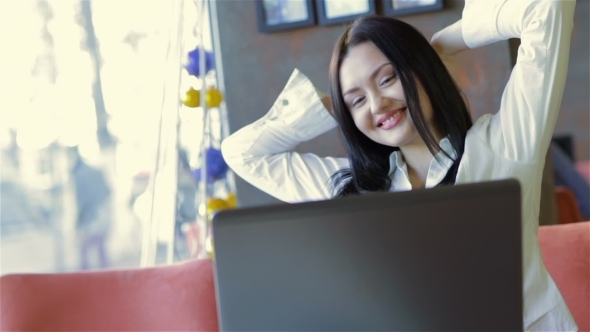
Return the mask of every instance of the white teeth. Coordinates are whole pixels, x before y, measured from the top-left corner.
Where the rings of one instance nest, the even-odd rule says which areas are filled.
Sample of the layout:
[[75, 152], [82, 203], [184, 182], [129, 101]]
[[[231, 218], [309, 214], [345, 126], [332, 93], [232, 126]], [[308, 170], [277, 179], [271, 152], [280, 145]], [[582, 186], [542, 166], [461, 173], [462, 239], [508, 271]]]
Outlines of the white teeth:
[[392, 121], [398, 116], [400, 115], [401, 111], [402, 110], [395, 112], [391, 117], [385, 120], [382, 124], [383, 125], [385, 125]]

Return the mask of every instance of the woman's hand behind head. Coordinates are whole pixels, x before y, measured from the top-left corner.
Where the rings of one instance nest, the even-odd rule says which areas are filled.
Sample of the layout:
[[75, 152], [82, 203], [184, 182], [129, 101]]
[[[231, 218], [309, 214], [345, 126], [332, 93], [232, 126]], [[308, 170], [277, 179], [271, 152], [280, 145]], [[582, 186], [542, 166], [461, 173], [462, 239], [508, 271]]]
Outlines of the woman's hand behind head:
[[468, 47], [465, 43], [462, 33], [462, 20], [458, 20], [458, 21], [435, 33], [431, 39], [431, 44], [436, 51], [441, 55], [448, 56], [452, 56], [464, 50], [468, 49]]
[[458, 72], [456, 60], [456, 54], [460, 53], [468, 48], [464, 41], [462, 34], [462, 21], [460, 20], [434, 34], [431, 40], [431, 44], [440, 57], [449, 72], [455, 81], [458, 82]]

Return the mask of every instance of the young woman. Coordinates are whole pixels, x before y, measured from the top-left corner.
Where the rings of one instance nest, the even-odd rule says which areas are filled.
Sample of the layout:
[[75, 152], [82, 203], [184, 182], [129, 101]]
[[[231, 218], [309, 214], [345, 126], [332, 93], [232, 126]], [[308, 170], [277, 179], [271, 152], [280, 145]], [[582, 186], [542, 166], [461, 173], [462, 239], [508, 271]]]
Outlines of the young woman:
[[[509, 178], [517, 178], [522, 186], [524, 329], [532, 331], [573, 331], [577, 328], [556, 286], [543, 264], [536, 236], [538, 225], [541, 180], [545, 157], [559, 110], [566, 77], [575, 2], [543, 0], [497, 0], [473, 1], [467, 0], [461, 20], [434, 35], [432, 45], [411, 26], [391, 18], [369, 17], [358, 20], [342, 35], [335, 48], [330, 68], [332, 104], [325, 107], [311, 82], [296, 69], [283, 91], [267, 115], [230, 136], [221, 144], [225, 159], [238, 175], [269, 194], [288, 202], [300, 202], [368, 192], [412, 189]], [[474, 48], [509, 38], [521, 38], [517, 61], [503, 94], [500, 109], [496, 114], [483, 116], [473, 124], [464, 101], [448, 70], [452, 65], [453, 55], [467, 48]], [[294, 147], [337, 126], [341, 129], [349, 158], [327, 158], [293, 152]]]

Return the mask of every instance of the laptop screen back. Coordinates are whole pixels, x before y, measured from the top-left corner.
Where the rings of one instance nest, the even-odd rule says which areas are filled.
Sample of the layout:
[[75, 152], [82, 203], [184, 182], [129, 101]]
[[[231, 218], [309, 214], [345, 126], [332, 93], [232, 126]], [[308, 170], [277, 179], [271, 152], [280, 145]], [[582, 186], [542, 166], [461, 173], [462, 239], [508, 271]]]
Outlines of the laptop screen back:
[[227, 331], [401, 331], [493, 331], [522, 329], [521, 225], [520, 194], [518, 181], [505, 181], [463, 185], [399, 193], [381, 193], [334, 200], [223, 211], [214, 217], [213, 226], [216, 256], [216, 282], [221, 329]]

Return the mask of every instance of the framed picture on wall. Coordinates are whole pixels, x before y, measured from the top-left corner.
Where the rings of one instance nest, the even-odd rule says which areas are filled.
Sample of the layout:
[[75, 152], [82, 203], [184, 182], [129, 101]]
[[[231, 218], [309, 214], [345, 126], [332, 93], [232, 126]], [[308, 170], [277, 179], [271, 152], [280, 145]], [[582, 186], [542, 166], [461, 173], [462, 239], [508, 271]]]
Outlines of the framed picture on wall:
[[383, 6], [384, 14], [388, 16], [395, 16], [408, 15], [432, 11], [441, 10], [443, 9], [443, 0], [383, 0]]
[[270, 32], [293, 29], [315, 25], [316, 21], [314, 13], [314, 4], [313, 0], [256, 0], [256, 6], [259, 30], [261, 32]]
[[316, 6], [318, 17], [319, 25], [329, 25], [347, 23], [362, 15], [374, 14], [376, 13], [375, 0], [316, 0]]

